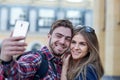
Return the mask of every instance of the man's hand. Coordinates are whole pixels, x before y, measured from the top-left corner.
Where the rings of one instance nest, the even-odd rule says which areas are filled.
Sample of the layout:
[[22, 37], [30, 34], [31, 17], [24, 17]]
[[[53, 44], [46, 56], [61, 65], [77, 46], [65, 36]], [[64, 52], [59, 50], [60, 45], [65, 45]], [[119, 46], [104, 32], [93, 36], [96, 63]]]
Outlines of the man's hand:
[[6, 61], [10, 61], [12, 59], [13, 55], [16, 55], [23, 54], [25, 50], [25, 46], [26, 46], [28, 45], [24, 42], [20, 42], [20, 40], [24, 40], [26, 38], [24, 37], [12, 37], [8, 38], [4, 40], [3, 41], [1, 47], [1, 52], [0, 56], [1, 60]]

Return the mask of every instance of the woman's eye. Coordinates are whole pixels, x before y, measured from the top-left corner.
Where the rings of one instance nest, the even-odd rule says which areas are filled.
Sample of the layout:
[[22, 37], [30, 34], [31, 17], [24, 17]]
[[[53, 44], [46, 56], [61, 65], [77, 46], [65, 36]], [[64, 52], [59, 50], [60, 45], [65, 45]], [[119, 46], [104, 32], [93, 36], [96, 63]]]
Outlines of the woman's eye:
[[73, 44], [77, 43], [75, 41], [71, 41], [72, 45]]
[[82, 45], [86, 46], [86, 43], [84, 42], [80, 42], [80, 45]]

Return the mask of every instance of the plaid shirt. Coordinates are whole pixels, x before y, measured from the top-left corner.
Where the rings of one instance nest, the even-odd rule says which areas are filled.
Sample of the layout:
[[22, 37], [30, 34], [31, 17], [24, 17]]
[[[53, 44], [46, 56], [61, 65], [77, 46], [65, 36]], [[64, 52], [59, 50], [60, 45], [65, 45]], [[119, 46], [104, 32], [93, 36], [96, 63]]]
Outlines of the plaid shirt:
[[[31, 52], [28, 52], [23, 55], [17, 60], [13, 60], [10, 64], [4, 65], [0, 65], [0, 70], [1, 68], [0, 73], [2, 77], [3, 71], [6, 75], [8, 80], [33, 80], [34, 76], [36, 72], [39, 68], [41, 63], [42, 58], [41, 56], [38, 52], [34, 52], [34, 53], [30, 51]], [[60, 80], [62, 66], [62, 62], [60, 58], [57, 58], [52, 55], [52, 53], [50, 53], [47, 47], [43, 47], [41, 50], [42, 53], [45, 54], [48, 60], [48, 71], [46, 75], [43, 79], [38, 79], [41, 80]], [[51, 64], [50, 61], [51, 60], [52, 60], [55, 67], [55, 72], [54, 70], [50, 64]]]
[[0, 64], [0, 80], [4, 80], [4, 77], [3, 72], [4, 74], [3, 69], [3, 65]]

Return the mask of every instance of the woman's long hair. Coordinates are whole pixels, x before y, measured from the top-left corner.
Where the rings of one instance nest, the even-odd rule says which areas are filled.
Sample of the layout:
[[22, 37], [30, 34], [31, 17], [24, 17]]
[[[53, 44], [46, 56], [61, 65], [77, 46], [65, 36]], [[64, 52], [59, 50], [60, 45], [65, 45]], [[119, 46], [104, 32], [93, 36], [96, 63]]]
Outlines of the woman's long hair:
[[85, 77], [83, 77], [84, 79], [82, 80], [85, 80], [86, 76], [86, 71], [85, 73], [87, 65], [91, 64], [93, 65], [95, 69], [99, 79], [103, 76], [104, 72], [100, 58], [99, 53], [99, 45], [97, 37], [93, 28], [84, 26], [82, 27], [77, 28], [74, 30], [74, 34], [73, 36], [77, 35], [78, 34], [84, 35], [83, 36], [85, 39], [87, 43], [89, 51], [87, 55], [82, 59], [76, 63], [72, 58], [72, 56], [70, 57], [69, 66], [67, 74], [67, 78], [68, 80], [72, 80], [76, 77], [80, 75], [78, 74], [81, 74]]

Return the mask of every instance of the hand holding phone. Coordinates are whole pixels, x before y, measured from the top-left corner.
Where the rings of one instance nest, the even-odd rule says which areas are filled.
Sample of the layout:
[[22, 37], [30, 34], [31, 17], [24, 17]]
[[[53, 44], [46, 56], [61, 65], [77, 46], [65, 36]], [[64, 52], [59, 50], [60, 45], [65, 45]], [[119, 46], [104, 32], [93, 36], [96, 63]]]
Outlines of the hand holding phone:
[[[13, 35], [11, 36], [16, 37], [22, 36], [26, 37], [28, 30], [29, 26], [29, 22], [20, 20], [17, 20], [14, 28]], [[24, 40], [21, 40], [21, 42], [24, 42]]]

